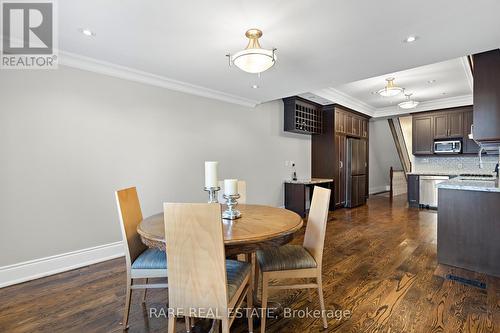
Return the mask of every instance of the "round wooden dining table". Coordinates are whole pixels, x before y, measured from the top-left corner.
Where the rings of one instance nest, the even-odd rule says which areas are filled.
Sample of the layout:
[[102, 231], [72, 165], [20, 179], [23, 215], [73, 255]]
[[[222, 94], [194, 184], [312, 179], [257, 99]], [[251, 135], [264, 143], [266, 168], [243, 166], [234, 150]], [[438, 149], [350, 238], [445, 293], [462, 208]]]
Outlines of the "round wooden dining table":
[[[234, 220], [229, 220], [223, 219], [224, 242], [225, 246], [226, 256], [251, 253], [263, 248], [282, 245], [288, 243], [294, 238], [294, 234], [302, 227], [303, 223], [302, 218], [294, 212], [282, 208], [260, 205], [254, 205], [240, 204], [236, 207], [241, 213], [241, 218]], [[143, 243], [150, 248], [156, 248], [162, 250], [166, 249], [165, 238], [164, 216], [162, 212], [146, 218], [138, 225], [137, 230]], [[226, 208], [224, 204], [222, 210]]]

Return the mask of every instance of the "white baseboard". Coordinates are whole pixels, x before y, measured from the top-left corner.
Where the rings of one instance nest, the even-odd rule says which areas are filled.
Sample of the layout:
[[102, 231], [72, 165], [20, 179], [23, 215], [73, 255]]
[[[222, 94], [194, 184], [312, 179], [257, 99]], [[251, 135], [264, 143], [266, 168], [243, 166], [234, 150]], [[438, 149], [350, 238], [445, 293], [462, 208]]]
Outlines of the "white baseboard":
[[384, 186], [370, 187], [369, 190], [369, 194], [379, 193], [387, 191], [390, 191], [390, 185], [386, 185]]
[[86, 266], [100, 262], [124, 256], [124, 249], [122, 241], [107, 244], [56, 255], [48, 257], [32, 260], [11, 265], [0, 267], [0, 288], [36, 279], [74, 269]]

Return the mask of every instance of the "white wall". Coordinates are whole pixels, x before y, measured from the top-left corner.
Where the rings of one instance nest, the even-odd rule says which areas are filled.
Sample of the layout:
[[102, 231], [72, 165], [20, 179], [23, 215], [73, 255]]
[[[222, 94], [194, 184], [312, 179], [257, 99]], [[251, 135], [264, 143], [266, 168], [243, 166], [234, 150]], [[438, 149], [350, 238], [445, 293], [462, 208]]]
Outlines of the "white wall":
[[120, 240], [114, 195], [114, 190], [137, 185], [145, 216], [161, 211], [163, 201], [190, 202], [204, 202], [207, 195], [203, 190], [204, 160], [220, 160], [220, 178], [239, 178], [247, 181], [248, 202], [281, 206], [283, 202], [283, 181], [291, 172], [285, 165], [284, 160], [295, 160], [299, 177], [308, 177], [310, 173], [310, 136], [283, 133], [283, 106], [281, 101], [269, 102], [253, 109], [69, 68], [61, 67], [52, 71], [1, 71], [0, 79], [0, 266], [115, 242]]
[[390, 167], [400, 170], [402, 169], [401, 163], [398, 156], [394, 141], [391, 134], [387, 119], [372, 119], [369, 123], [369, 131], [370, 135], [369, 142], [369, 192], [374, 193], [389, 190], [390, 184]]

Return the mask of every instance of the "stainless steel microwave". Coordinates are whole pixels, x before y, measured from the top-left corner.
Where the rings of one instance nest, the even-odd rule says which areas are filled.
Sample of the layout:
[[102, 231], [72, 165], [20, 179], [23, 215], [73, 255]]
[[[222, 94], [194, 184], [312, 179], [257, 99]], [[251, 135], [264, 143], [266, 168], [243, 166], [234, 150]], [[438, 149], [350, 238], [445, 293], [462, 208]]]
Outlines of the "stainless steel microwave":
[[462, 144], [460, 140], [450, 140], [448, 141], [435, 141], [434, 144], [434, 153], [439, 154], [458, 154], [462, 152]]

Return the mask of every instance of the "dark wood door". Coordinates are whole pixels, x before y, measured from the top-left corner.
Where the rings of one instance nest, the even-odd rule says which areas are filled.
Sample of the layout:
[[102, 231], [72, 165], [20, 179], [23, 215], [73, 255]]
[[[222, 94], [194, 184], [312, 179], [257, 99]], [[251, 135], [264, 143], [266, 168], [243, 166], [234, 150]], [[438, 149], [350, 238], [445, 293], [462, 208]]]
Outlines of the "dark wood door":
[[474, 104], [473, 108], [474, 110], [474, 136], [477, 141], [492, 141], [496, 142], [500, 141], [500, 48], [494, 50], [478, 54], [473, 56], [474, 70], [474, 88], [473, 92]]
[[350, 113], [346, 113], [344, 114], [345, 128], [345, 133], [353, 135], [353, 117]]
[[463, 117], [464, 128], [463, 141], [464, 146], [463, 149], [463, 153], [466, 154], [477, 154], [479, 150], [479, 147], [474, 140], [469, 139], [468, 136], [471, 132], [471, 128], [473, 123], [473, 110], [464, 112]]
[[345, 160], [346, 138], [344, 135], [336, 134], [335, 137], [335, 153], [337, 162], [334, 182], [335, 202], [335, 206], [344, 206], [345, 202]]
[[356, 176], [352, 176], [352, 180], [351, 187], [352, 185], [351, 202], [350, 207], [354, 207], [362, 205], [366, 203], [366, 195], [365, 197], [366, 189], [366, 176], [364, 175], [354, 175]]
[[433, 117], [434, 125], [434, 138], [438, 139], [447, 138], [448, 138], [448, 115], [446, 114], [438, 114]]
[[340, 111], [342, 110], [337, 109], [335, 112], [335, 131], [340, 133], [344, 133], [345, 131], [345, 117], [344, 112]]
[[361, 119], [357, 117], [354, 116], [352, 122], [352, 134], [358, 136], [362, 135], [361, 134]]
[[448, 114], [448, 137], [454, 138], [458, 138], [463, 136], [464, 130], [463, 112], [454, 112]]
[[428, 155], [433, 153], [433, 117], [431, 115], [415, 117], [414, 116], [412, 124], [413, 126], [412, 135], [413, 136], [412, 143], [412, 149], [414, 155]]
[[367, 138], [368, 136], [368, 120], [363, 118], [361, 121], [361, 135], [363, 138]]
[[411, 207], [418, 207], [419, 203], [419, 176], [417, 175], [408, 175], [408, 179], [407, 184], [408, 188], [407, 192], [409, 205]]
[[358, 150], [358, 168], [359, 174], [367, 174], [367, 155], [368, 151], [367, 146], [367, 140], [360, 140]]

